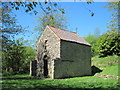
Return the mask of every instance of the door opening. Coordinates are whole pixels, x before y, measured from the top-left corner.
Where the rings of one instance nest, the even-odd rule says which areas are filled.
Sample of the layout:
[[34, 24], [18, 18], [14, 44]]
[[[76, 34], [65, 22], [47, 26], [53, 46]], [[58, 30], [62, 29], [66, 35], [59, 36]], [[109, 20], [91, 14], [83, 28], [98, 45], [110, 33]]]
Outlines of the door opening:
[[44, 61], [44, 76], [47, 77], [48, 77], [48, 61], [45, 56]]

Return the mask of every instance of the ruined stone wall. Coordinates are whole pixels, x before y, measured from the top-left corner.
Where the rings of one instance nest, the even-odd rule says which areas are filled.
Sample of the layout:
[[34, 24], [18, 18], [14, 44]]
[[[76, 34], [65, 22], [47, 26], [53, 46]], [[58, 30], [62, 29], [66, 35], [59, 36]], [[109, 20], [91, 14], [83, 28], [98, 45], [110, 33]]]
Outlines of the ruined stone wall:
[[61, 41], [61, 50], [60, 54], [61, 54], [60, 58], [61, 56], [60, 60], [55, 60], [55, 66], [54, 70], [55, 68], [54, 78], [61, 78], [75, 76], [91, 75], [91, 50], [90, 46], [88, 46], [80, 44], [67, 41]]
[[36, 60], [32, 60], [31, 62], [30, 60], [30, 75], [32, 76], [36, 76], [37, 65], [37, 61]]
[[[54, 77], [53, 74], [54, 76], [53, 72], [54, 74], [54, 61], [56, 58], [60, 58], [60, 39], [56, 36], [54, 32], [47, 27], [42, 35], [39, 40], [37, 46], [38, 49], [37, 50], [38, 63], [38, 67], [37, 71], [38, 75], [36, 76], [41, 76], [39, 77], [43, 76], [44, 71], [43, 68], [44, 63], [43, 62], [43, 58], [46, 53], [47, 55], [49, 59], [48, 60], [48, 76], [52, 78]], [[43, 51], [43, 46], [46, 50], [46, 52], [45, 51], [44, 49]], [[43, 45], [42, 49], [41, 47], [40, 49], [41, 45]]]

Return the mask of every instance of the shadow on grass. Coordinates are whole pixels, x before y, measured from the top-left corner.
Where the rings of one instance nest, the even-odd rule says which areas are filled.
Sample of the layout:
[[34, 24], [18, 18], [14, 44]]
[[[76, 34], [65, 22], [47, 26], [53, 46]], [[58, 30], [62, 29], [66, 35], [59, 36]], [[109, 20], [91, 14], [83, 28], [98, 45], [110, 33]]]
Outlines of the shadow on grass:
[[0, 80], [21, 80], [22, 79], [26, 80], [39, 79], [43, 79], [39, 77], [11, 77], [9, 78], [0, 78]]
[[[79, 77], [89, 76], [93, 76], [97, 73], [99, 73], [103, 71], [97, 67], [93, 65], [91, 68], [92, 74], [91, 75], [77, 76], [71, 76], [59, 78], [60, 79], [70, 78]], [[32, 79], [30, 80], [35, 79], [43, 79], [45, 78], [35, 77], [7, 77], [9, 78], [5, 77], [7, 78], [0, 78], [1, 81], [1, 79], [4, 80], [19, 80], [23, 79], [25, 80], [29, 80]]]
[[[62, 88], [52, 87], [48, 87], [42, 88], [37, 87], [33, 88], [17, 88], [17, 90], [27, 90], [25, 89], [30, 90], [64, 90], [66, 89], [69, 90], [67, 89], [72, 90], [119, 90], [119, 88], [70, 88], [72, 87], [66, 88]], [[2, 90], [16, 90], [16, 88], [2, 88]]]
[[92, 76], [93, 76], [97, 73], [99, 73], [103, 71], [97, 67], [93, 65], [91, 68], [92, 72]]

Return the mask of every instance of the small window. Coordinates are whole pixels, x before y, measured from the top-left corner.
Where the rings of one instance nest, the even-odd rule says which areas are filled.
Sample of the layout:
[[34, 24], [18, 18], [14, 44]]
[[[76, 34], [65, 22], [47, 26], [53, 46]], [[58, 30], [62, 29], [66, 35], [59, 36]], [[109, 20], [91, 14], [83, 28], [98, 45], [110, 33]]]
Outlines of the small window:
[[48, 40], [45, 40], [45, 42], [46, 44]]

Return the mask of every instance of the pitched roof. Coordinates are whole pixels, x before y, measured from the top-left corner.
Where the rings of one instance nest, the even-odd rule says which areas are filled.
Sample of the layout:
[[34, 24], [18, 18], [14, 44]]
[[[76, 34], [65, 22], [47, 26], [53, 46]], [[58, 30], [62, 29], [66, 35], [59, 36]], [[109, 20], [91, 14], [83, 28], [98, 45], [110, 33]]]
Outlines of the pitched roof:
[[88, 42], [84, 40], [85, 39], [79, 36], [79, 35], [74, 32], [67, 31], [62, 29], [55, 28], [50, 26], [48, 26], [61, 40], [64, 40], [78, 43], [87, 45], [91, 46]]

